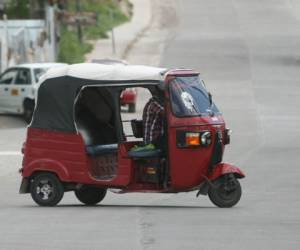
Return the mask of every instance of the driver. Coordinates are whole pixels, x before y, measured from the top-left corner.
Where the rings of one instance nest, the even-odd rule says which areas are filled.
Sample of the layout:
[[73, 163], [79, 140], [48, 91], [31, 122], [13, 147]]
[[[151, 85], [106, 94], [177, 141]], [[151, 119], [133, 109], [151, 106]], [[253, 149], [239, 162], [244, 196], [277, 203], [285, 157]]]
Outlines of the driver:
[[144, 137], [143, 135], [144, 143], [145, 147], [149, 147], [149, 149], [162, 146], [162, 140], [164, 133], [164, 109], [162, 101], [163, 94], [164, 93], [156, 88], [151, 90], [152, 96], [146, 104], [143, 111], [143, 121]]

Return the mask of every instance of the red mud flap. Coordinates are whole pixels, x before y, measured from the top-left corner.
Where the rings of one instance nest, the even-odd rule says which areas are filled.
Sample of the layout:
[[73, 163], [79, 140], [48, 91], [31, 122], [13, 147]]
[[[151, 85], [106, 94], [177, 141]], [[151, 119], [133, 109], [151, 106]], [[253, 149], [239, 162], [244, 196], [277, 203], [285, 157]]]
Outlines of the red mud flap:
[[245, 174], [237, 167], [233, 165], [226, 163], [218, 163], [214, 168], [212, 173], [207, 177], [208, 179], [208, 180], [212, 181], [223, 175], [232, 173], [233, 174], [234, 174], [236, 178], [244, 178], [245, 176]]
[[208, 176], [204, 176], [206, 180], [200, 187], [198, 192], [196, 196], [198, 197], [200, 194], [205, 195], [207, 195], [209, 187], [209, 186], [213, 184], [211, 182], [215, 180], [221, 176], [228, 174], [233, 174], [237, 179], [244, 178], [245, 176], [245, 174], [237, 167], [233, 165], [226, 163], [218, 163], [214, 168], [212, 173]]

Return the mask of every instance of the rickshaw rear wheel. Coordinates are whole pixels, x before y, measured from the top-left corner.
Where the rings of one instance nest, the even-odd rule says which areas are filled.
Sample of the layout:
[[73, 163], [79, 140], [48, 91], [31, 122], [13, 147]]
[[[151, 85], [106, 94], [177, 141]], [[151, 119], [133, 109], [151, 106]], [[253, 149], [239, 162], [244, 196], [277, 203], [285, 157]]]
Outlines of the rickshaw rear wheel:
[[30, 190], [30, 191], [32, 198], [38, 205], [43, 206], [54, 206], [58, 204], [61, 200], [63, 198], [64, 192], [64, 188], [61, 182], [60, 181], [54, 174], [50, 173], [40, 173], [36, 175], [31, 179]]
[[107, 190], [102, 188], [88, 187], [81, 187], [83, 188], [74, 191], [75, 195], [79, 201], [87, 205], [95, 205], [103, 200], [107, 192]]
[[234, 176], [230, 176], [230, 178], [227, 177], [229, 176], [222, 176], [213, 182], [213, 186], [210, 187], [208, 191], [208, 195], [212, 203], [219, 207], [223, 208], [227, 208], [232, 207], [238, 203], [241, 197], [242, 191], [241, 186], [239, 182]]

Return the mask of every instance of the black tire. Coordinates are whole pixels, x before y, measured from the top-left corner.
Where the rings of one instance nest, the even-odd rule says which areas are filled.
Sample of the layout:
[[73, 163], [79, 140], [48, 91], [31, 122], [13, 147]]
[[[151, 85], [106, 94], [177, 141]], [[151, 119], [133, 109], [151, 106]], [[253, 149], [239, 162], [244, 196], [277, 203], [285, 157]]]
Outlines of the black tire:
[[23, 115], [24, 119], [28, 125], [31, 122], [34, 110], [34, 101], [30, 100], [26, 100], [24, 103], [24, 111]]
[[102, 201], [104, 198], [107, 192], [107, 190], [106, 189], [91, 187], [84, 187], [82, 188], [74, 191], [75, 193], [75, 195], [79, 201], [87, 205], [95, 205]]
[[61, 200], [63, 198], [64, 192], [64, 188], [62, 184], [58, 178], [53, 174], [49, 173], [42, 173], [38, 174], [32, 178], [30, 186], [30, 191], [32, 198], [38, 205], [43, 206], [54, 206], [58, 204]]
[[232, 207], [238, 203], [241, 197], [242, 191], [241, 186], [238, 180], [236, 178], [234, 181], [235, 185], [230, 190], [226, 190], [224, 178], [220, 178], [213, 182], [214, 188], [210, 187], [208, 191], [208, 195], [212, 203], [219, 207], [223, 208], [227, 208]]
[[132, 103], [128, 105], [128, 112], [131, 113], [135, 113], [136, 111], [136, 104], [134, 103]]

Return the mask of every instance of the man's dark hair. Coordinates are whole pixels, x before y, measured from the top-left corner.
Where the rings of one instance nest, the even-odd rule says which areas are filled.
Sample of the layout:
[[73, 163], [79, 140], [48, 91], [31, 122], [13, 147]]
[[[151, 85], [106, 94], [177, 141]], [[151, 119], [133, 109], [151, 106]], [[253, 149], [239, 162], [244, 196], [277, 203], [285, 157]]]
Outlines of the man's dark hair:
[[164, 97], [164, 92], [157, 87], [150, 87], [149, 89], [152, 95], [153, 96], [157, 97], [159, 100], [163, 101]]

